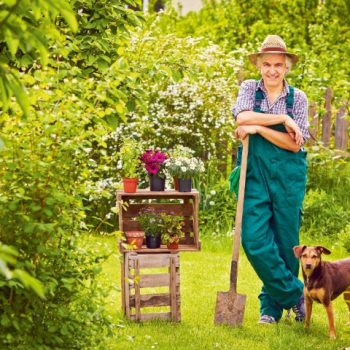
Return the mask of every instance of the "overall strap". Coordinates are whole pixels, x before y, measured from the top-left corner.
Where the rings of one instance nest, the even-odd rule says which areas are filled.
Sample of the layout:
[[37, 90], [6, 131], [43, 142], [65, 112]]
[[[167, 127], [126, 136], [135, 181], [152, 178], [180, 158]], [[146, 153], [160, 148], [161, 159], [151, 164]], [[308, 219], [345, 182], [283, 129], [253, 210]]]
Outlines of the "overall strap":
[[[263, 91], [262, 93], [261, 89], [257, 89], [255, 93], [255, 101], [254, 112], [263, 113], [264, 113], [261, 109], [261, 105], [262, 101], [264, 98]], [[256, 81], [256, 87], [258, 87], [259, 81]]]
[[289, 93], [286, 101], [287, 109], [287, 115], [291, 117], [293, 120], [293, 113], [292, 115], [294, 100], [294, 87], [293, 87], [289, 85], [289, 89], [290, 93]]
[[[294, 87], [293, 87], [289, 85], [289, 93], [286, 100], [287, 111], [287, 115], [291, 117], [293, 120], [293, 113], [292, 115], [294, 100]], [[263, 113], [264, 113], [261, 109], [261, 105], [262, 101], [264, 98], [263, 92], [259, 88], [255, 93], [255, 101], [254, 112]], [[259, 81], [256, 81], [256, 87], [258, 87]]]

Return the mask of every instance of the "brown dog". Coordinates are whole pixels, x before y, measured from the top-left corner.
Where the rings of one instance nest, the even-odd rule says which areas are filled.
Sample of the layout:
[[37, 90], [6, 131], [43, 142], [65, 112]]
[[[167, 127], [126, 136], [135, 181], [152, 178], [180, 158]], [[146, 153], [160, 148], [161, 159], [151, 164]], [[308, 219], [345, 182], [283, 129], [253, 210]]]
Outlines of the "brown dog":
[[332, 253], [329, 250], [321, 246], [308, 247], [304, 245], [300, 245], [293, 248], [296, 257], [300, 259], [303, 273], [306, 317], [305, 327], [309, 329], [313, 300], [323, 304], [327, 312], [330, 331], [330, 338], [335, 338], [335, 329], [332, 305], [332, 301], [344, 292], [344, 299], [348, 306], [350, 314], [350, 258], [343, 259], [335, 262], [325, 262], [321, 260], [321, 253], [328, 255]]

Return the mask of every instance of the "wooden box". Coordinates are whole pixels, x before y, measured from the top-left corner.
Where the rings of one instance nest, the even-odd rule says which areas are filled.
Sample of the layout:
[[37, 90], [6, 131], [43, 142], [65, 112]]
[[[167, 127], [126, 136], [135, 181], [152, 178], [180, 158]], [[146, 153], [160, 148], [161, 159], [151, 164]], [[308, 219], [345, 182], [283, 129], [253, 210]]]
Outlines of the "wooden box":
[[[119, 204], [119, 229], [124, 232], [131, 230], [141, 230], [140, 224], [137, 220], [137, 215], [142, 208], [152, 208], [156, 210], [162, 210], [169, 214], [177, 216], [185, 223], [182, 230], [186, 234], [180, 241], [178, 251], [200, 251], [201, 247], [198, 229], [198, 216], [199, 194], [197, 190], [192, 190], [192, 192], [181, 192], [173, 190], [158, 191], [140, 190], [138, 189], [136, 193], [126, 193], [121, 190], [117, 190], [117, 200]], [[166, 245], [162, 245], [157, 249], [148, 249], [145, 244], [145, 239], [141, 250], [134, 250], [138, 253], [152, 253], [165, 252], [169, 251]], [[124, 248], [121, 240], [119, 243], [119, 250], [123, 252], [131, 251]], [[163, 200], [175, 200], [174, 202], [162, 203]], [[127, 207], [123, 208], [121, 202], [128, 203]], [[155, 200], [155, 202], [149, 203], [150, 200]]]
[[[180, 322], [181, 318], [180, 303], [180, 260], [178, 252], [159, 254], [139, 254], [133, 252], [129, 253], [124, 253], [122, 276], [122, 308], [127, 318], [131, 320], [140, 321], [155, 319], [157, 318]], [[169, 287], [169, 293], [141, 294], [141, 288], [156, 288], [158, 287]], [[170, 308], [168, 312], [163, 312], [141, 313], [141, 309], [150, 308], [164, 307], [165, 306]], [[145, 269], [164, 268], [168, 268], [168, 273], [151, 273], [143, 274], [140, 270]]]

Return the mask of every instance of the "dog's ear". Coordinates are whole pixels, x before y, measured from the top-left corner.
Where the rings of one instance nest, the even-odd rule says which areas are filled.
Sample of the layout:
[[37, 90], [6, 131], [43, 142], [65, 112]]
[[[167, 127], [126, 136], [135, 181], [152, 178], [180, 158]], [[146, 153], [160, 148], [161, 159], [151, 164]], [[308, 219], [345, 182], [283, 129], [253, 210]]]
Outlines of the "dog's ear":
[[296, 246], [293, 248], [294, 252], [295, 255], [298, 260], [301, 257], [302, 253], [305, 249], [308, 246], [304, 245], [298, 245], [300, 246]]
[[331, 251], [326, 248], [322, 246], [315, 246], [314, 248], [320, 252], [321, 254], [324, 253], [322, 254], [330, 255], [331, 253]]

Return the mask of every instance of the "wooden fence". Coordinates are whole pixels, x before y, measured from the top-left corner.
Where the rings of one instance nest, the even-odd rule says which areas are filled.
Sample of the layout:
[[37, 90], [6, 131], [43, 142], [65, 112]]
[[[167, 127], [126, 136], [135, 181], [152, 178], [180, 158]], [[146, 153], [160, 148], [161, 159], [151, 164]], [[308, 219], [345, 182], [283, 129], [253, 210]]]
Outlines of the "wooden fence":
[[[325, 94], [325, 100], [324, 107], [326, 111], [321, 120], [317, 112], [317, 105], [313, 102], [310, 104], [309, 111], [310, 128], [309, 130], [311, 137], [307, 145], [312, 146], [316, 139], [323, 142], [323, 146], [329, 148], [331, 137], [334, 136], [334, 148], [338, 150], [346, 151], [348, 147], [349, 125], [349, 121], [347, 118], [347, 112], [348, 102], [344, 101], [340, 106], [338, 112], [337, 111], [335, 121], [332, 121], [332, 117], [333, 113], [331, 104], [333, 95], [331, 89], [327, 87]], [[321, 129], [321, 132], [318, 130]]]

